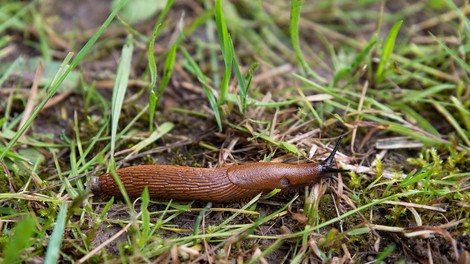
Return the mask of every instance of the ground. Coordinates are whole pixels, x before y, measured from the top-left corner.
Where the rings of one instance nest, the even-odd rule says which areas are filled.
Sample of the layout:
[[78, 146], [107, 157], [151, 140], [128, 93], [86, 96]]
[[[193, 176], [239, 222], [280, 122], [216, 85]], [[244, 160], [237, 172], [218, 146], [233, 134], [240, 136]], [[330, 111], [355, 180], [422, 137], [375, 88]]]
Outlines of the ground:
[[[21, 1], [5, 0], [0, 8], [0, 109], [1, 215], [0, 258], [6, 263], [103, 262], [208, 263], [363, 263], [367, 262], [402, 263], [469, 263], [470, 255], [470, 78], [470, 27], [468, 2], [462, 1], [189, 1], [112, 1], [63, 1], [51, 0]], [[149, 198], [144, 194], [139, 199], [107, 198], [89, 189], [91, 178], [123, 167], [147, 164], [165, 164], [207, 168], [231, 166], [253, 162], [314, 163], [325, 159], [340, 136], [345, 137], [335, 157], [335, 167], [350, 171], [323, 176], [322, 180], [266, 196], [249, 197], [228, 203], [195, 201], [189, 202]]]

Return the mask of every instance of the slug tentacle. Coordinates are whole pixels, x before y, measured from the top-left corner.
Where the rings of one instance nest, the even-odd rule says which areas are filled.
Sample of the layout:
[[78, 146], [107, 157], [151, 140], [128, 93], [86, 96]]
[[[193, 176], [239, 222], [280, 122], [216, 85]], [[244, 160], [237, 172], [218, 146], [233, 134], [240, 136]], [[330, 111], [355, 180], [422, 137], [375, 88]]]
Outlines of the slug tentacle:
[[332, 163], [336, 153], [343, 138], [343, 136], [340, 136], [333, 149], [329, 156], [323, 161], [321, 165], [322, 167], [322, 172], [327, 173], [350, 172], [349, 171], [349, 170], [340, 169], [334, 168], [332, 168]]

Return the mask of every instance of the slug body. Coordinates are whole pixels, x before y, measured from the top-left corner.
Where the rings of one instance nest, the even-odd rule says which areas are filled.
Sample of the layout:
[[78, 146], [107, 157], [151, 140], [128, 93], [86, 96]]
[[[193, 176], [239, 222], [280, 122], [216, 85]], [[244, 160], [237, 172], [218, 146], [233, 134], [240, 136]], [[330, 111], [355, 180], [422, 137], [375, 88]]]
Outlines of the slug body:
[[[147, 186], [152, 199], [185, 201], [192, 200], [218, 202], [229, 202], [253, 197], [260, 193], [265, 193], [277, 188], [281, 189], [309, 184], [318, 181], [329, 173], [345, 171], [330, 167], [331, 163], [340, 142], [340, 138], [329, 157], [321, 163], [300, 164], [296, 165], [290, 164], [263, 162], [217, 168], [201, 168], [165, 165], [146, 165], [126, 167], [116, 171], [122, 182], [129, 197], [135, 198], [140, 196], [145, 187]], [[111, 174], [107, 173], [99, 177], [92, 177], [91, 186], [92, 192], [99, 195], [120, 197], [121, 193]]]

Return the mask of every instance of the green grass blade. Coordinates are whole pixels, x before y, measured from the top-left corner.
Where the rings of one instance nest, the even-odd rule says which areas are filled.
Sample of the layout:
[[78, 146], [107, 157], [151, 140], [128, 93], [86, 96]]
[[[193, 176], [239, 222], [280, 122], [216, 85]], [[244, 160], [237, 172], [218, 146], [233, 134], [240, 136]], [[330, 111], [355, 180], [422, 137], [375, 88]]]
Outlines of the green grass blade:
[[[240, 70], [238, 62], [235, 56], [233, 60], [233, 65], [235, 74], [239, 87], [238, 94], [239, 92], [239, 109], [243, 116], [245, 116], [246, 112], [246, 102], [248, 90], [248, 87], [245, 81], [245, 79]], [[231, 43], [231, 50], [233, 50], [233, 43]]]
[[33, 243], [32, 237], [35, 231], [35, 224], [33, 219], [31, 216], [27, 216], [27, 217], [19, 221], [15, 226], [11, 232], [12, 236], [9, 237], [4, 249], [3, 250], [3, 263], [20, 263], [21, 258], [21, 254]]
[[[79, 195], [78, 191], [83, 191], [83, 185], [80, 179], [78, 180], [77, 181], [77, 186], [78, 192], [70, 183], [70, 181], [66, 178], [61, 178], [62, 181], [64, 181], [64, 186], [67, 191], [67, 192], [72, 199], [74, 199]], [[70, 145], [71, 153], [69, 157], [69, 161], [71, 169], [71, 174], [74, 175], [78, 175], [76, 171], [77, 171], [76, 160], [76, 144], [74, 140]], [[56, 165], [57, 166], [59, 166], [57, 160]]]
[[45, 105], [48, 100], [54, 95], [67, 74], [70, 67], [66, 67], [72, 57], [72, 53], [69, 53], [63, 62], [57, 74], [52, 81], [52, 84], [46, 89], [48, 93], [47, 94], [45, 99], [39, 103], [39, 104], [34, 110], [24, 124], [16, 133], [14, 137], [13, 137], [0, 155], [0, 162], [5, 156], [7, 151], [9, 151], [17, 141], [23, 134], [32, 123], [41, 110]]
[[373, 206], [384, 202], [389, 200], [393, 200], [398, 198], [421, 194], [424, 191], [412, 190], [401, 193], [398, 193], [381, 199], [375, 200], [364, 205], [360, 206], [345, 213], [339, 216], [326, 221], [318, 225], [309, 227], [304, 230], [284, 236], [284, 239], [294, 238], [320, 229], [330, 225], [357, 213]]
[[174, 0], [167, 0], [165, 7], [160, 14], [155, 24], [151, 39], [150, 39], [148, 47], [148, 66], [151, 78], [151, 82], [149, 86], [149, 131], [153, 130], [155, 112], [157, 104], [157, 93], [156, 89], [157, 75], [157, 69], [155, 59], [154, 48], [155, 40], [160, 35], [161, 25], [167, 14], [174, 2]]
[[[208, 50], [209, 54], [209, 58], [210, 66], [212, 70], [212, 73], [210, 77], [215, 88], [216, 87], [220, 87], [219, 67], [218, 58], [218, 48], [215, 47]], [[207, 37], [207, 42], [211, 43], [215, 43], [215, 37], [214, 30], [212, 29], [216, 28], [214, 19], [208, 19], [205, 24], [205, 30]], [[212, 11], [209, 13], [213, 14], [214, 13], [212, 9], [213, 9], [211, 1], [204, 1], [206, 2], [203, 2], [205, 10]]]
[[[193, 236], [195, 236], [199, 235], [202, 221], [206, 215], [206, 212], [212, 207], [212, 203], [210, 202], [208, 202], [205, 207], [201, 210], [194, 224], [193, 232]], [[193, 243], [196, 245], [198, 241], [196, 238]]]
[[4, 82], [9, 78], [14, 71], [20, 67], [20, 66], [24, 61], [25, 60], [21, 57], [19, 57], [15, 59], [3, 73], [3, 75], [0, 79], [0, 87], [3, 86]]
[[450, 98], [455, 107], [459, 110], [461, 118], [464, 120], [462, 121], [467, 131], [470, 131], [470, 111], [468, 108], [466, 109], [462, 102], [457, 98], [453, 96]]
[[435, 136], [439, 137], [440, 135], [439, 133], [429, 121], [420, 114], [414, 110], [406, 104], [405, 104], [401, 102], [396, 104], [397, 108], [401, 109], [402, 112], [410, 116], [414, 119], [415, 119], [418, 126], [427, 132]]
[[299, 36], [299, 22], [302, 3], [302, 0], [292, 0], [291, 4], [290, 25], [290, 32], [292, 45], [294, 49], [296, 56], [302, 67], [309, 75], [318, 81], [323, 82], [321, 83], [326, 83], [326, 80], [318, 75], [311, 69], [306, 60], [305, 60], [300, 47]]
[[[26, 158], [13, 152], [9, 151], [7, 153], [6, 151], [5, 157], [7, 157], [13, 160], [28, 162], [30, 161]], [[0, 151], [4, 151], [5, 149], [5, 148], [0, 146]]]
[[253, 78], [254, 71], [258, 65], [256, 63], [251, 66], [246, 76], [243, 76], [240, 70], [240, 68], [238, 62], [236, 58], [234, 58], [233, 63], [233, 65], [238, 84], [239, 84], [239, 88], [238, 93], [239, 99], [238, 101], [239, 109], [244, 117], [246, 113], [247, 105], [248, 91], [250, 90], [252, 78]]
[[[164, 8], [159, 15], [157, 20], [156, 25], [161, 25], [166, 17], [168, 13], [174, 2], [174, 0], [167, 0], [166, 4]], [[156, 32], [156, 37], [158, 37], [160, 33], [161, 27], [158, 27], [158, 29]]]
[[143, 149], [151, 144], [160, 138], [164, 135], [169, 133], [173, 128], [174, 124], [170, 122], [166, 122], [162, 124], [154, 131], [144, 140], [135, 145], [130, 148], [131, 152], [127, 157], [127, 158], [139, 152]]
[[392, 244], [387, 245], [383, 251], [378, 254], [377, 257], [377, 258], [374, 263], [378, 263], [376, 264], [382, 263], [393, 253], [396, 247], [396, 244], [392, 243]]
[[400, 28], [403, 22], [403, 20], [401, 20], [394, 24], [394, 25], [390, 31], [388, 36], [383, 47], [379, 65], [378, 66], [376, 74], [376, 81], [378, 82], [382, 82], [384, 78], [385, 70], [390, 61], [391, 56], [394, 48], [396, 39]]
[[[363, 65], [363, 61], [370, 55], [370, 52], [377, 42], [377, 36], [373, 36], [369, 41], [361, 50], [355, 57], [349, 67], [345, 65], [339, 68], [335, 75], [332, 87], [337, 87], [340, 80], [347, 80], [349, 75], [349, 79], [347, 82], [348, 85], [358, 79], [363, 69], [359, 69], [358, 67]], [[331, 52], [334, 56], [335, 59], [336, 57], [333, 46], [331, 47]], [[328, 43], [327, 41], [324, 42]]]
[[58, 259], [64, 232], [65, 228], [68, 205], [66, 202], [63, 202], [56, 220], [55, 222], [55, 226], [49, 240], [46, 254], [44, 264], [52, 264], [57, 263]]
[[215, 7], [216, 27], [218, 35], [220, 45], [225, 64], [223, 80], [220, 88], [220, 92], [218, 100], [218, 104], [221, 105], [225, 104], [228, 92], [229, 84], [231, 76], [232, 68], [233, 54], [231, 46], [232, 46], [232, 42], [228, 32], [226, 23], [222, 8], [221, 0], [216, 0]]
[[42, 58], [47, 62], [50, 62], [52, 58], [52, 54], [51, 53], [52, 51], [49, 46], [48, 39], [45, 33], [44, 28], [44, 22], [40, 15], [38, 14], [34, 14], [34, 25], [37, 31], [39, 38], [40, 45], [40, 49], [42, 54]]
[[[401, 124], [393, 123], [388, 123], [385, 121], [379, 121], [379, 123], [387, 124], [387, 130], [392, 131], [399, 134], [405, 135], [423, 142], [423, 143], [436, 146], [442, 145], [444, 143], [442, 139], [425, 135], [421, 133], [417, 133], [417, 131], [412, 128], [409, 127]], [[377, 120], [374, 116], [366, 115], [369, 119], [373, 120]]]
[[430, 176], [433, 172], [430, 167], [430, 165], [425, 167], [424, 167], [419, 171], [413, 174], [410, 174], [404, 179], [402, 181], [399, 185], [401, 186], [399, 187], [405, 188], [411, 185], [421, 181], [426, 178], [429, 178]]
[[[463, 8], [458, 7], [454, 1], [450, 0], [443, 1], [452, 8], [452, 9], [458, 16], [463, 23], [464, 25], [464, 27], [462, 27], [462, 32], [461, 33], [467, 37], [467, 41], [469, 37], [470, 39], [470, 20], [467, 14], [463, 11], [465, 9]], [[462, 6], [468, 8], [468, 3], [464, 5]]]
[[22, 21], [21, 17], [25, 16], [27, 12], [34, 8], [34, 7], [37, 3], [37, 1], [31, 1], [28, 5], [24, 6], [21, 10], [17, 11], [15, 15], [2, 22], [0, 25], [0, 34], [4, 34], [4, 32], [8, 29], [13, 26], [18, 26], [19, 22], [23, 27], [27, 27], [26, 23], [22, 23], [19, 21]]
[[114, 167], [110, 167], [110, 172], [120, 191], [125, 202], [131, 213], [132, 214], [136, 213], [135, 212], [132, 206], [132, 204], [125, 188], [121, 180]]
[[359, 66], [370, 53], [370, 52], [377, 42], [377, 37], [375, 36], [371, 38], [367, 44], [355, 58], [351, 65], [351, 69], [354, 70]]
[[464, 70], [468, 73], [470, 73], [470, 65], [466, 62], [460, 58], [460, 57], [456, 52], [452, 50], [443, 42], [436, 37], [431, 33], [430, 33], [432, 38], [438, 43], [440, 47], [444, 49], [446, 53], [450, 55]]
[[[85, 56], [89, 52], [91, 48], [109, 25], [114, 18], [122, 7], [125, 4], [126, 0], [120, 0], [116, 7], [108, 17], [99, 29], [89, 40], [79, 52], [70, 65], [56, 80], [51, 82], [50, 87], [47, 94], [45, 99], [41, 101], [38, 105], [34, 110], [31, 115], [21, 128], [17, 132], [14, 137], [10, 140], [8, 144], [0, 155], [0, 161], [2, 161], [7, 153], [14, 145], [23, 134], [28, 128], [39, 113], [50, 99], [52, 98], [59, 88], [61, 83], [64, 81], [67, 76], [78, 64]], [[64, 64], [68, 62], [71, 58], [71, 52], [64, 60]]]
[[453, 84], [439, 84], [441, 85], [437, 85], [421, 90], [412, 90], [406, 91], [406, 95], [401, 101], [401, 102], [406, 103], [410, 102], [413, 103], [419, 102], [429, 97], [438, 95], [447, 90], [455, 90], [457, 85]]
[[111, 127], [111, 159], [114, 159], [116, 140], [117, 131], [119, 119], [127, 88], [130, 72], [131, 62], [133, 49], [132, 38], [129, 34], [126, 43], [123, 48], [116, 76], [115, 84], [113, 89], [112, 102]]
[[215, 96], [210, 88], [206, 82], [206, 77], [202, 72], [198, 65], [187, 51], [186, 49], [182, 48], [183, 53], [189, 65], [188, 66], [191, 71], [196, 75], [199, 81], [202, 85], [205, 92], [207, 96], [212, 109], [214, 113], [219, 130], [222, 130], [222, 119], [221, 114], [219, 110], [219, 106], [215, 97]]
[[77, 162], [77, 165], [85, 167], [85, 160], [89, 153], [95, 148], [97, 143], [100, 139], [105, 130], [108, 126], [109, 124], [108, 119], [96, 134], [91, 141], [88, 146], [83, 153], [80, 158]]
[[148, 67], [151, 79], [150, 84], [148, 88], [149, 92], [149, 131], [153, 130], [154, 118], [157, 101], [156, 91], [155, 91], [157, 79], [157, 66], [155, 60], [154, 48], [155, 42], [160, 26], [158, 23], [154, 28], [151, 38], [148, 45], [148, 52], [147, 56], [148, 62]]
[[157, 105], [158, 105], [160, 101], [164, 91], [168, 84], [171, 78], [174, 67], [176, 56], [176, 54], [178, 47], [176, 44], [173, 44], [166, 57], [165, 62], [163, 68], [163, 74], [159, 87], [157, 95]]
[[139, 243], [139, 247], [142, 247], [148, 242], [150, 229], [150, 214], [148, 209], [149, 201], [150, 201], [148, 189], [149, 188], [145, 187], [143, 193], [142, 191], [141, 200], [141, 204], [140, 209], [142, 213], [141, 217], [142, 223], [142, 229], [140, 234]]
[[468, 137], [468, 131], [466, 131], [461, 127], [459, 123], [454, 117], [445, 107], [438, 103], [433, 104], [437, 109], [446, 119], [456, 131], [457, 133], [461, 138], [467, 146], [470, 146], [470, 141]]

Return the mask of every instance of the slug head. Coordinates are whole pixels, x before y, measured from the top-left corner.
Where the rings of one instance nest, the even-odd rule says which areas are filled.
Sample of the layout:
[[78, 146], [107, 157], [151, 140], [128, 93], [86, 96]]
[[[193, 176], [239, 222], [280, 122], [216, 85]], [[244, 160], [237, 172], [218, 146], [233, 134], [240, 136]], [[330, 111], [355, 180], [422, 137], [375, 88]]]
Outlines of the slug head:
[[333, 160], [341, 142], [343, 138], [344, 137], [340, 136], [334, 148], [328, 158], [325, 159], [321, 164], [321, 168], [323, 173], [330, 173], [345, 172], [349, 172], [349, 170], [339, 169], [332, 167], [333, 161]]
[[227, 177], [231, 183], [245, 190], [252, 190], [254, 194], [265, 191], [269, 191], [275, 188], [283, 189], [289, 187], [306, 185], [317, 181], [331, 173], [340, 172], [346, 172], [350, 170], [339, 169], [333, 166], [333, 160], [339, 146], [342, 138], [340, 138], [329, 157], [321, 163], [289, 164], [270, 162], [249, 163], [241, 165], [232, 166], [227, 168]]

